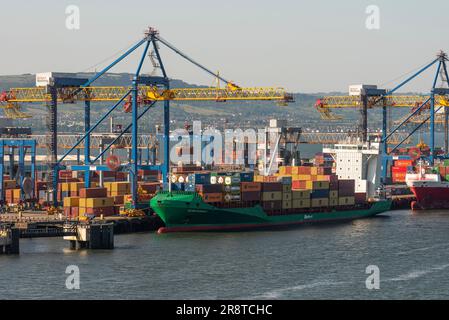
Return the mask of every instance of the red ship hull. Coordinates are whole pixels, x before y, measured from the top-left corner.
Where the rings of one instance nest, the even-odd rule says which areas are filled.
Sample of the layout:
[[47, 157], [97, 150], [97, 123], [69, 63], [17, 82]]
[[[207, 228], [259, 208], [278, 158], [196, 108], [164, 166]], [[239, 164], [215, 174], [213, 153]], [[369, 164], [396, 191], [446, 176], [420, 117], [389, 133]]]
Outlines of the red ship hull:
[[414, 183], [410, 188], [416, 198], [416, 202], [412, 203], [412, 209], [449, 209], [449, 184], [442, 182], [421, 183]]

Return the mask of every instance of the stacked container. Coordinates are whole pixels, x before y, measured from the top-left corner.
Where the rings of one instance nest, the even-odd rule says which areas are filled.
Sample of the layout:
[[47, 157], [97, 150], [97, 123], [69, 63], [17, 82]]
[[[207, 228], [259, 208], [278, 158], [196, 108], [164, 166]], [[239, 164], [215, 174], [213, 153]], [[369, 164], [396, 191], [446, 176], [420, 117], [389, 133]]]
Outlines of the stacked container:
[[282, 183], [278, 182], [265, 182], [261, 184], [261, 193], [262, 207], [266, 210], [282, 210], [282, 200], [283, 198], [282, 193], [283, 187]]
[[392, 183], [404, 183], [405, 181], [407, 171], [411, 170], [413, 167], [413, 160], [396, 160], [395, 159], [394, 164], [391, 168], [391, 171]]
[[110, 196], [110, 197], [107, 196], [108, 190], [105, 188], [82, 188], [79, 193], [79, 216], [110, 216], [119, 213], [119, 207], [114, 206], [114, 198]]

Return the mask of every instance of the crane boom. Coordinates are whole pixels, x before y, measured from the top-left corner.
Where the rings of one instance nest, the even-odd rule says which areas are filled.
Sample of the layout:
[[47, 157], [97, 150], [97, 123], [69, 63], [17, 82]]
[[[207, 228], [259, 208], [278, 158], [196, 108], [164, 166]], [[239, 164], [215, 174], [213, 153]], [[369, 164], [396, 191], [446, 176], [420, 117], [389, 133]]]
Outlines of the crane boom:
[[[194, 101], [239, 100], [267, 100], [290, 101], [291, 97], [283, 88], [269, 87], [239, 88], [232, 87], [220, 88], [185, 88], [164, 90], [155, 86], [140, 86], [138, 96], [144, 101], [163, 101], [167, 100], [178, 101]], [[67, 103], [78, 101], [118, 101], [132, 88], [120, 86], [112, 86], [108, 87], [87, 87], [83, 88], [73, 87], [57, 88], [58, 102]], [[51, 100], [44, 87], [35, 87], [31, 88], [12, 88], [6, 94], [6, 101], [16, 103], [45, 102]]]
[[[383, 98], [376, 96], [368, 97], [368, 108], [377, 107], [383, 107], [384, 105], [383, 99], [385, 99], [385, 106], [390, 107], [414, 107], [425, 102], [430, 97], [425, 95], [391, 95]], [[363, 102], [360, 96], [327, 96], [317, 100], [316, 107], [319, 108], [353, 108], [362, 107]], [[443, 96], [435, 95], [435, 107], [446, 106], [447, 99]]]

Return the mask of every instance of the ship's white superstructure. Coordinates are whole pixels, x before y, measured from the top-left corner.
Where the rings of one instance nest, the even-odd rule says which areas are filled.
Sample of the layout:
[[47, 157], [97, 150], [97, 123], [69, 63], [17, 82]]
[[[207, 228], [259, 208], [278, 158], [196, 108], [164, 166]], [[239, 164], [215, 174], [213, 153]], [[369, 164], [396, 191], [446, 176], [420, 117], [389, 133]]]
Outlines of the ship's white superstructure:
[[336, 173], [341, 180], [347, 180], [351, 179], [355, 180], [355, 193], [366, 193], [368, 197], [374, 197], [378, 188], [380, 183], [382, 155], [381, 148], [381, 144], [377, 142], [364, 142], [366, 143], [342, 144], [336, 144], [332, 147], [327, 148], [323, 148], [323, 152], [332, 154], [335, 159], [336, 167]]

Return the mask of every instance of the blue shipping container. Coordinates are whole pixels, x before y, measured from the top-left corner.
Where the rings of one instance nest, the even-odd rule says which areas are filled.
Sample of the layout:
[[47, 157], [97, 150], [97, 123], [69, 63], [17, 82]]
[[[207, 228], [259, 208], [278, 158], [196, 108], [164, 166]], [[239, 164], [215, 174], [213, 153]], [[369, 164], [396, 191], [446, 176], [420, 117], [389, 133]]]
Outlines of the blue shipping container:
[[253, 182], [254, 180], [254, 172], [241, 172], [240, 175], [240, 181], [243, 182]]
[[191, 183], [195, 185], [198, 184], [205, 184], [210, 182], [210, 173], [192, 173], [194, 174], [189, 174], [188, 181], [189, 179], [189, 183]]
[[328, 198], [329, 196], [329, 191], [328, 189], [325, 189], [321, 190], [313, 190], [311, 194], [311, 198], [313, 199], [318, 198]]

